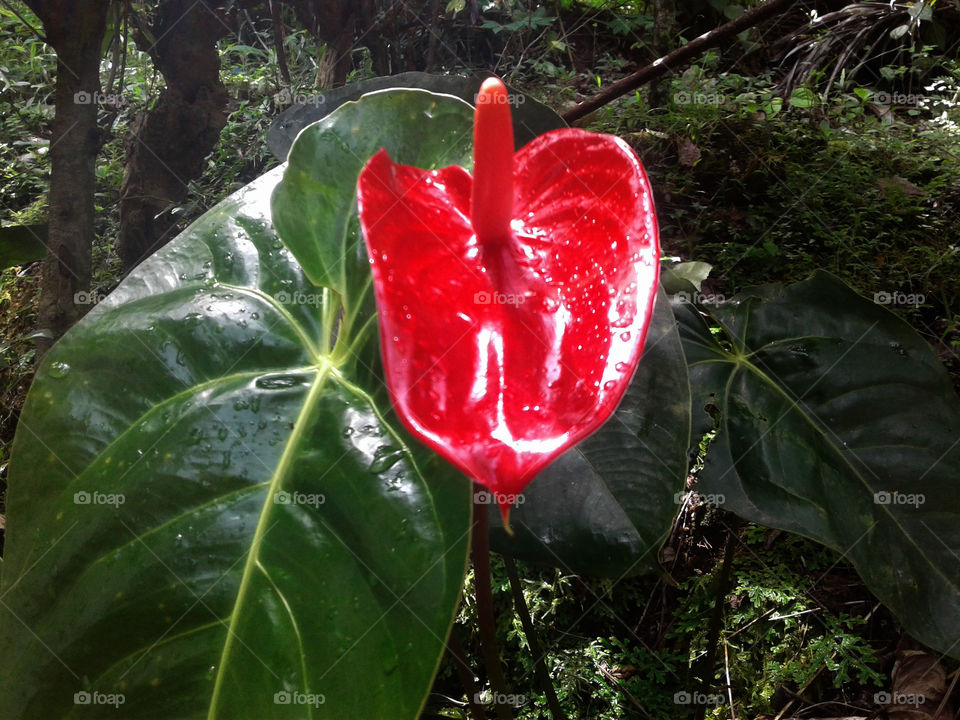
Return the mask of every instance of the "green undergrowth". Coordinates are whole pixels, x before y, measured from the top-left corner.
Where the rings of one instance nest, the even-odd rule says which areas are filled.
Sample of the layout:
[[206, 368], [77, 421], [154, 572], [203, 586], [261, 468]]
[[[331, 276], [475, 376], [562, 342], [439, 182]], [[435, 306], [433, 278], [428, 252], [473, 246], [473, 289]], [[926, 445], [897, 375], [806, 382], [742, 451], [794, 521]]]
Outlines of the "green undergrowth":
[[835, 273], [865, 294], [905, 317], [929, 341], [955, 375], [960, 371], [960, 124], [956, 77], [931, 83], [932, 91], [904, 107], [880, 105], [885, 94], [871, 89], [835, 93], [827, 99], [802, 87], [784, 102], [775, 95], [770, 79], [711, 74], [698, 66], [674, 81], [669, 107], [650, 109], [641, 93], [598, 112], [592, 128], [622, 135], [639, 150], [653, 181], [665, 253], [687, 259], [703, 260], [715, 266], [708, 283], [709, 294], [729, 296], [750, 285], [801, 280], [819, 267]]
[[[877, 652], [896, 642], [896, 626], [859, 583], [853, 570], [834, 552], [805, 539], [748, 524], [739, 534], [733, 562], [731, 587], [724, 597], [716, 676], [703, 679], [700, 665], [711, 640], [709, 631], [720, 570], [717, 553], [707, 549], [722, 528], [717, 519], [708, 519], [692, 537], [680, 542], [675, 562], [668, 566], [673, 578], [637, 577], [616, 580], [583, 578], [558, 570], [519, 565], [525, 598], [546, 654], [544, 661], [566, 716], [614, 720], [622, 718], [656, 718], [660, 720], [691, 717], [698, 701], [710, 706], [706, 717], [729, 718], [732, 695], [736, 717], [751, 717], [777, 710], [795, 692], [822, 702], [846, 702], [871, 695], [885, 683], [884, 668]], [[500, 648], [517, 719], [532, 720], [549, 716], [547, 703], [535, 684], [532, 657], [512, 597], [502, 561], [493, 556], [493, 586]], [[468, 650], [481, 700], [491, 699], [480, 659], [472, 573], [468, 577], [456, 630]], [[450, 657], [446, 657], [427, 707], [449, 718], [469, 718], [466, 699]]]

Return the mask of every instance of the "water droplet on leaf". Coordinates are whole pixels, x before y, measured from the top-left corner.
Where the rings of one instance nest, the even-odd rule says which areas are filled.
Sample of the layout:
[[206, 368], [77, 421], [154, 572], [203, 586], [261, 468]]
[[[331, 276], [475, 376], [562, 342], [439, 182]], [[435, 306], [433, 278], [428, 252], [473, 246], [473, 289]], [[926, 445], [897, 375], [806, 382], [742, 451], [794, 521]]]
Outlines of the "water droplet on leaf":
[[54, 378], [61, 378], [67, 375], [70, 370], [70, 366], [64, 362], [57, 361], [52, 364], [48, 374]]
[[280, 389], [286, 389], [301, 384], [301, 379], [295, 376], [287, 375], [263, 377], [257, 379], [255, 384], [258, 388], [271, 390]]
[[393, 466], [397, 462], [403, 458], [404, 450], [388, 445], [379, 448], [375, 451], [374, 458], [369, 468], [372, 473], [381, 473]]

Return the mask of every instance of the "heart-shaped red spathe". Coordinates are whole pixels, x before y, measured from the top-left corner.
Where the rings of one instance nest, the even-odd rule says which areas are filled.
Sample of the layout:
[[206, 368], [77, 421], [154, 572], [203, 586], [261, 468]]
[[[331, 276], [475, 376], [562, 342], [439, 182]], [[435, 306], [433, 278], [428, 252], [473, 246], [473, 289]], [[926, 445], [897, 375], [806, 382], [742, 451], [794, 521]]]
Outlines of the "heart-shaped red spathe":
[[659, 267], [658, 235], [651, 190], [642, 165], [630, 147], [616, 137], [563, 128], [541, 136], [512, 156], [512, 218], [507, 233], [478, 239], [471, 213], [480, 212], [472, 177], [459, 166], [430, 171], [395, 164], [382, 150], [363, 169], [358, 182], [360, 221], [371, 260], [386, 381], [398, 414], [414, 434], [493, 493], [504, 512], [532, 478], [559, 454], [595, 430], [612, 414], [628, 386], [639, 359], [652, 311]]

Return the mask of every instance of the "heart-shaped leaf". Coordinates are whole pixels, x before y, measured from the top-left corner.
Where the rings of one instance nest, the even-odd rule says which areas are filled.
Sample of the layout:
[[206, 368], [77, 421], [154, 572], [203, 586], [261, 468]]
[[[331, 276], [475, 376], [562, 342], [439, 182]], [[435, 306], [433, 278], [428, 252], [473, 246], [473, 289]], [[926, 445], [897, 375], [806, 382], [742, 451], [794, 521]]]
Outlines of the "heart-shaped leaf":
[[774, 285], [753, 289], [707, 310], [722, 331], [716, 336], [693, 305], [676, 304], [699, 419], [711, 405], [719, 412], [720, 425], [706, 457], [699, 487], [722, 501], [724, 507], [750, 520], [809, 536], [841, 552], [854, 565], [869, 588], [895, 613], [910, 633], [933, 648], [960, 658], [960, 445], [960, 405], [947, 374], [925, 341], [894, 314], [862, 297], [829, 273], [818, 272], [809, 280], [789, 286]]
[[283, 183], [277, 187], [273, 203], [273, 220], [278, 232], [309, 278], [316, 284], [332, 288], [343, 296], [347, 321], [357, 310], [352, 298], [358, 294], [368, 297], [365, 289], [370, 281], [370, 271], [365, 248], [357, 229], [354, 195], [341, 192], [341, 182], [350, 177], [356, 179], [367, 160], [381, 148], [401, 148], [407, 162], [423, 167], [471, 165], [473, 108], [463, 101], [418, 90], [393, 91], [385, 90], [365, 96], [363, 101], [347, 103], [334, 114], [307, 128], [298, 137], [291, 152]]
[[[280, 90], [277, 99], [282, 102], [294, 102], [293, 106], [281, 113], [272, 123], [267, 134], [267, 140], [271, 153], [281, 161], [286, 160], [292, 143], [304, 128], [322, 119], [345, 103], [356, 100], [367, 93], [394, 88], [416, 88], [438, 94], [452, 95], [473, 104], [484, 79], [493, 73], [481, 72], [469, 76], [428, 74], [421, 72], [407, 72], [394, 75], [373, 78], [308, 96], [295, 96], [286, 90]], [[513, 128], [518, 148], [549, 130], [568, 126], [554, 110], [530, 96], [511, 88], [510, 92], [513, 99]]]
[[[269, 197], [282, 172], [278, 168], [223, 202], [140, 267], [53, 348], [39, 370], [22, 415], [9, 476], [7, 553], [0, 592], [0, 706], [5, 717], [50, 719], [70, 717], [179, 718], [415, 718], [428, 692], [459, 597], [465, 567], [470, 513], [469, 482], [410, 438], [392, 415], [381, 380], [362, 358], [377, 356], [369, 317], [336, 323], [341, 307], [336, 294], [312, 284], [271, 228]], [[449, 145], [430, 155], [404, 139], [434, 133], [421, 95], [367, 97], [324, 125], [357, 163], [316, 167], [323, 180], [324, 204], [305, 198], [301, 210], [319, 229], [338, 228], [335, 234], [316, 233], [313, 243], [334, 243], [330, 257], [355, 243], [355, 224], [341, 216], [350, 212], [367, 136], [351, 133], [360, 112], [398, 157], [428, 165], [449, 163]], [[352, 308], [364, 307], [370, 284], [359, 283], [346, 293]], [[445, 106], [460, 100], [437, 98], [438, 128], [448, 128]]]

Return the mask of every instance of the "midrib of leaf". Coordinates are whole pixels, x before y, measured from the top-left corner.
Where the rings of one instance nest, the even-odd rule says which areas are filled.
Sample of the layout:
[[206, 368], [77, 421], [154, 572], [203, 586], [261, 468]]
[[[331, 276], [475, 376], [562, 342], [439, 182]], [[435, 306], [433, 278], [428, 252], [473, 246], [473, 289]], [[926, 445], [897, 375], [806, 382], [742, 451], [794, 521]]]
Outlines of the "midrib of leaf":
[[287, 475], [295, 459], [296, 451], [310, 422], [327, 380], [333, 370], [333, 365], [328, 359], [324, 359], [311, 386], [268, 487], [263, 506], [251, 543], [237, 595], [237, 600], [231, 613], [227, 634], [222, 652], [208, 714], [208, 720], [216, 720], [227, 666], [237, 634], [239, 611], [249, 594], [249, 585], [259, 563], [259, 552], [267, 527], [267, 519], [273, 506], [273, 498]]

